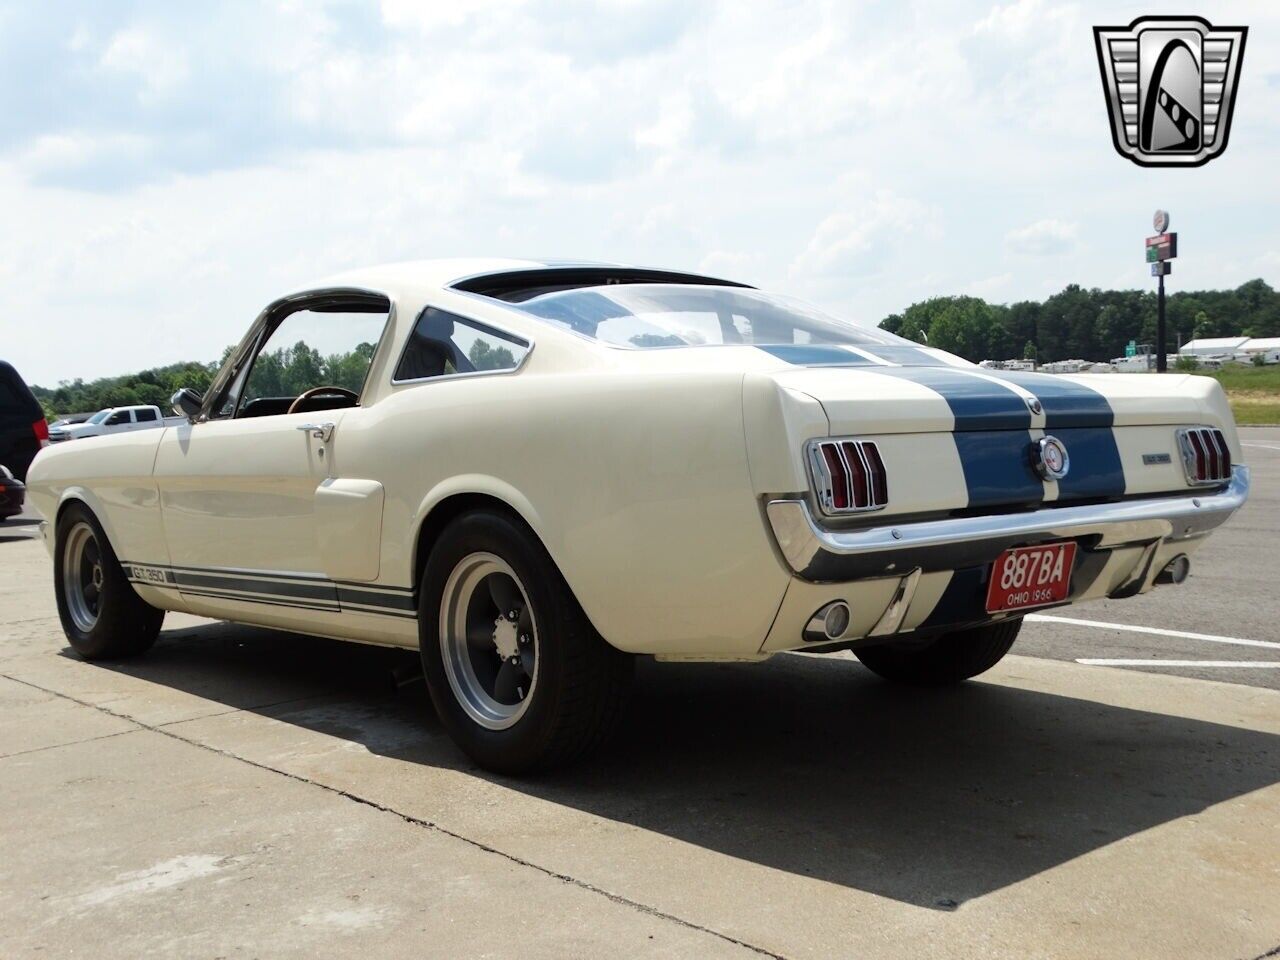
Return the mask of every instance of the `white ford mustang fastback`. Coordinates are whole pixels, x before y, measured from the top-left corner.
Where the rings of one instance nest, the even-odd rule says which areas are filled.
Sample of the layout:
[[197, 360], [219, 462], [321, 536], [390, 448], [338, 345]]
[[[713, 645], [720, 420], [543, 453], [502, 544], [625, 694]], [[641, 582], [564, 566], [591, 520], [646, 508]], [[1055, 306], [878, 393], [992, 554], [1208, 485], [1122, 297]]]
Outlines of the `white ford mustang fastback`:
[[602, 741], [622, 711], [635, 653], [690, 660], [760, 660], [780, 650], [849, 650], [887, 679], [920, 684], [954, 683], [989, 669], [1010, 649], [1026, 610], [1136, 595], [1186, 577], [1189, 554], [1245, 501], [1249, 484], [1229, 406], [1215, 381], [1191, 376], [1054, 376], [985, 371], [944, 352], [834, 319], [802, 304], [731, 282], [658, 270], [566, 262], [435, 261], [355, 271], [269, 304], [203, 395], [180, 390], [173, 402], [189, 423], [49, 447], [32, 463], [27, 486], [54, 561], [58, 611], [73, 649], [89, 659], [139, 654], [154, 643], [166, 609], [419, 651], [432, 699], [448, 731], [479, 764], [512, 772], [568, 761]]

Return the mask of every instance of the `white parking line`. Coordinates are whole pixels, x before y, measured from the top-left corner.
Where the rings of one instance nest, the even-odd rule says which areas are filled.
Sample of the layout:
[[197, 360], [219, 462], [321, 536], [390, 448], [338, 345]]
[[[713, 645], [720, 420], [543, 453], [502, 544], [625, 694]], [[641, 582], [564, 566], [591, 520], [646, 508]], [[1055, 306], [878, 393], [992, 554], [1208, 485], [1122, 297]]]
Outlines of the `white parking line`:
[[1124, 624], [1079, 619], [1040, 614], [1027, 614], [1026, 619], [1030, 621], [1059, 623], [1129, 632], [1150, 634], [1228, 644], [1276, 649], [1280, 649], [1280, 642], [1265, 641], [1203, 634], [1191, 632]]
[[1111, 659], [1077, 658], [1075, 662], [1087, 665], [1112, 666], [1140, 666], [1185, 667], [1235, 668], [1280, 668], [1280, 661], [1220, 661], [1144, 659]]
[[1242, 442], [1242, 446], [1280, 451], [1280, 445], [1249, 443]]

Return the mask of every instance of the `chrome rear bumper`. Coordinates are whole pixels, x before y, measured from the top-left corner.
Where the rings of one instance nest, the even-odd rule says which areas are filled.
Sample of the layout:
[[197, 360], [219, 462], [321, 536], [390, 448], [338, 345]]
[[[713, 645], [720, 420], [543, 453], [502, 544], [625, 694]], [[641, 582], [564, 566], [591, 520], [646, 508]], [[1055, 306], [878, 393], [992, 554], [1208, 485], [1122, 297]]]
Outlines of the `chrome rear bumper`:
[[844, 581], [898, 574], [917, 568], [925, 572], [960, 569], [989, 563], [1010, 547], [1060, 539], [1086, 540], [1089, 549], [1105, 549], [1125, 545], [1173, 542], [1201, 537], [1225, 522], [1247, 499], [1250, 483], [1249, 468], [1235, 465], [1230, 483], [1222, 491], [1082, 506], [1047, 507], [1023, 513], [938, 520], [842, 531], [828, 529], [817, 524], [805, 499], [770, 501], [766, 509], [775, 539], [790, 568], [801, 578], [817, 582]]

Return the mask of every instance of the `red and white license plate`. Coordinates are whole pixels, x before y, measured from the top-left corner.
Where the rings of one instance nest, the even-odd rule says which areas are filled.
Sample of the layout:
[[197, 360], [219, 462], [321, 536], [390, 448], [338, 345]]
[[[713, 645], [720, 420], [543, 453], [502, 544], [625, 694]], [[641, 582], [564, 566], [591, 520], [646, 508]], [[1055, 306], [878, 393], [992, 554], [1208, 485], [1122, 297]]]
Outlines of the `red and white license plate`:
[[986, 603], [986, 608], [989, 613], [1030, 608], [1063, 602], [1067, 599], [1076, 547], [1076, 542], [1069, 541], [1036, 546], [1011, 549], [1001, 554], [993, 565]]

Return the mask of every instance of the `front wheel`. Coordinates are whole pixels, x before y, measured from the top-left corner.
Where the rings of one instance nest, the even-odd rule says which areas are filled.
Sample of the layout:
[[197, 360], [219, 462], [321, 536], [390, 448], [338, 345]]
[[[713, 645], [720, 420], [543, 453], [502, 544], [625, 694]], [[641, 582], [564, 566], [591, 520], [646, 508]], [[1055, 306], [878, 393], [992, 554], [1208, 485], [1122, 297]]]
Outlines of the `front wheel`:
[[138, 596], [129, 582], [101, 526], [90, 510], [74, 502], [63, 511], [57, 522], [55, 558], [55, 592], [59, 616], [70, 645], [81, 656], [89, 660], [122, 658], [142, 654], [154, 644], [163, 621], [164, 612], [147, 604]]
[[630, 689], [633, 658], [614, 649], [596, 633], [541, 543], [521, 522], [500, 512], [484, 510], [465, 514], [446, 526], [430, 555], [420, 584], [419, 617], [420, 650], [429, 693], [444, 726], [463, 750], [482, 767], [509, 775], [569, 763], [603, 743], [618, 723]]
[[1017, 638], [1023, 620], [1019, 618], [945, 634], [924, 645], [887, 644], [853, 651], [864, 665], [883, 678], [894, 682], [917, 685], [943, 685], [954, 684], [978, 675], [993, 667], [1009, 650]]

